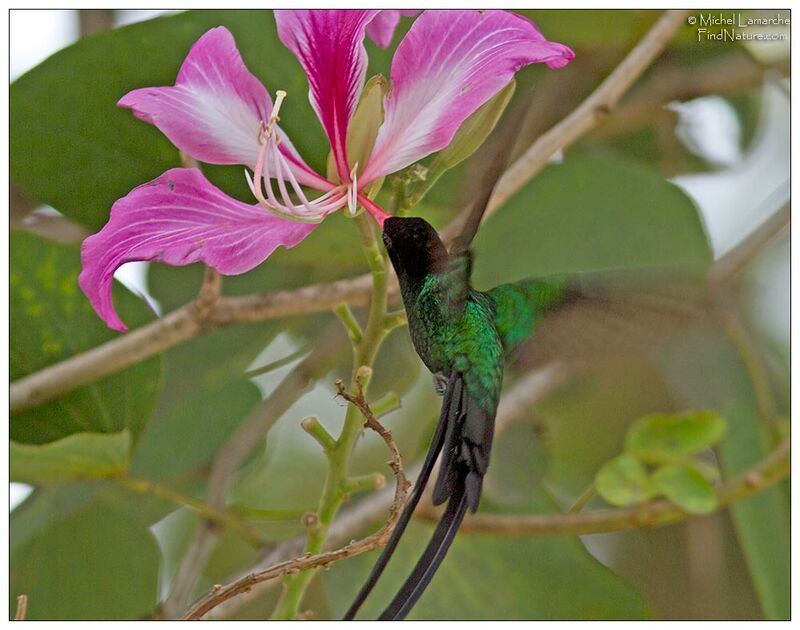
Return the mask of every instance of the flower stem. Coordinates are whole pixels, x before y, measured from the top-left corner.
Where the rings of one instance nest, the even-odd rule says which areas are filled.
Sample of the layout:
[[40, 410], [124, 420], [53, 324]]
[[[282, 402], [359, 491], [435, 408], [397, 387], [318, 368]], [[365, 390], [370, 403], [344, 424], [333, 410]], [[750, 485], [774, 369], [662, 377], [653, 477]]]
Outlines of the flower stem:
[[[340, 310], [338, 314], [347, 327], [353, 346], [353, 369], [351, 377], [351, 390], [360, 385], [366, 393], [374, 359], [381, 344], [390, 330], [397, 325], [396, 317], [387, 318], [387, 264], [367, 215], [362, 214], [354, 218], [361, 238], [362, 245], [372, 276], [372, 297], [367, 323], [360, 335], [353, 335], [352, 321], [346, 312]], [[335, 442], [325, 449], [328, 460], [328, 469], [322, 494], [316, 511], [317, 521], [314, 527], [309, 529], [304, 552], [312, 554], [323, 552], [329, 528], [351, 488], [352, 479], [349, 474], [350, 459], [357, 439], [363, 429], [364, 419], [357, 407], [350, 405], [347, 409], [342, 430]], [[309, 570], [285, 576], [281, 595], [271, 617], [276, 620], [292, 620], [298, 618], [301, 603], [307, 588], [316, 571]]]
[[184, 495], [164, 485], [147, 480], [129, 477], [122, 477], [117, 480], [128, 490], [141, 494], [150, 494], [193, 510], [206, 519], [221, 526], [228, 527], [241, 535], [243, 539], [256, 548], [261, 548], [268, 542], [266, 537], [256, 528], [243, 521], [237, 514], [215, 509], [202, 501], [193, 497]]

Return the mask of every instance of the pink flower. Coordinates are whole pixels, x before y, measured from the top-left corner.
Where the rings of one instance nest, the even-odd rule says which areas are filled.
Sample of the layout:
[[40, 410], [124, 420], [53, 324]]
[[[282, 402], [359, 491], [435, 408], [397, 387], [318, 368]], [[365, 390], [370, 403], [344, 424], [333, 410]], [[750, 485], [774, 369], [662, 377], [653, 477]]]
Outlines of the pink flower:
[[124, 96], [118, 105], [131, 109], [137, 117], [158, 127], [174, 145], [199, 161], [216, 164], [242, 164], [254, 172], [248, 180], [258, 204], [249, 205], [229, 197], [207, 181], [198, 169], [175, 168], [131, 191], [113, 205], [107, 225], [83, 242], [80, 285], [101, 318], [113, 329], [127, 330], [112, 306], [111, 289], [114, 271], [125, 262], [148, 260], [183, 266], [200, 260], [225, 275], [244, 273], [262, 262], [278, 247], [292, 247], [304, 239], [328, 214], [345, 207], [354, 212], [360, 203], [381, 225], [387, 215], [363, 193], [365, 186], [447, 146], [464, 120], [505, 86], [524, 65], [542, 62], [555, 69], [568, 63], [574, 55], [568, 47], [547, 41], [529, 20], [505, 11], [424, 11], [398, 46], [391, 65], [391, 87], [384, 100], [384, 119], [366, 164], [349, 164], [346, 149], [348, 129], [364, 85], [368, 59], [363, 42], [368, 27], [381, 43], [389, 41], [400, 16], [368, 10], [280, 10], [275, 12], [279, 38], [297, 57], [309, 78], [309, 98], [329, 139], [338, 177], [337, 183], [316, 173], [304, 162], [280, 127], [278, 114], [291, 115], [282, 102], [286, 94], [278, 89], [274, 104], [264, 86], [246, 69], [230, 32], [221, 26], [209, 31], [195, 43], [183, 63], [174, 86], [136, 89]]

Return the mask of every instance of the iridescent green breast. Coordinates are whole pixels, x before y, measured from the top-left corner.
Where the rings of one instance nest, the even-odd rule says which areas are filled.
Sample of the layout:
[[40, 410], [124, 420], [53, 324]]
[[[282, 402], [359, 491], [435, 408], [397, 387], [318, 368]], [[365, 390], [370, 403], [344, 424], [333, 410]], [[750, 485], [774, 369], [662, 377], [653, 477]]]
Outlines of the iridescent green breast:
[[431, 371], [449, 374], [452, 368], [465, 375], [465, 384], [471, 396], [488, 412], [494, 412], [502, 383], [503, 361], [503, 347], [494, 324], [494, 304], [487, 295], [476, 291], [470, 291], [459, 312], [454, 310], [453, 302], [441, 276], [430, 276], [425, 282], [414, 301], [409, 319], [409, 330], [417, 352]]

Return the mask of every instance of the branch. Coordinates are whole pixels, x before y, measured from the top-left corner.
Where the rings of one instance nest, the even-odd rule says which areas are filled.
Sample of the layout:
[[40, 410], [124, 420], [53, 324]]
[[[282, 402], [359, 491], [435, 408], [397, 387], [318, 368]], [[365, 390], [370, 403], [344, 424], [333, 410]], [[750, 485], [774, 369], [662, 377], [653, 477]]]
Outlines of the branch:
[[717, 288], [724, 284], [747, 266], [766, 245], [783, 232], [790, 224], [790, 206], [788, 202], [766, 220], [753, 232], [728, 252], [715, 262], [709, 273], [709, 283], [712, 289]]
[[355, 278], [308, 286], [300, 289], [232, 298], [220, 297], [211, 308], [195, 301], [180, 308], [160, 319], [87, 351], [21, 378], [11, 383], [9, 394], [11, 413], [22, 411], [41, 404], [168, 349], [198, 335], [216, 328], [237, 323], [258, 321], [331, 310], [344, 301], [351, 305], [364, 305], [368, 303], [371, 290], [371, 276], [368, 274]]
[[[479, 514], [465, 518], [460, 529], [460, 533], [481, 533], [510, 536], [553, 535], [585, 535], [611, 532], [637, 528], [652, 528], [677, 522], [692, 516], [670, 501], [660, 500], [642, 506], [620, 509], [601, 510], [589, 512], [548, 515], [523, 515]], [[790, 469], [790, 442], [786, 440], [760, 462], [740, 476], [721, 487], [717, 494], [720, 508], [753, 495], [788, 477]], [[429, 503], [417, 509], [414, 515], [435, 522], [441, 515]]]
[[[343, 301], [354, 307], [367, 304], [371, 291], [371, 274], [366, 274], [355, 278], [313, 285], [294, 290], [232, 298], [222, 298], [208, 312], [198, 312], [195, 303], [180, 308], [159, 320], [88, 351], [17, 380], [10, 386], [10, 409], [12, 413], [41, 404], [178, 344], [213, 328], [239, 323], [313, 313], [333, 309]], [[605, 116], [665, 46], [682, 23], [687, 11], [667, 11], [648, 33], [597, 89], [568, 116], [539, 138], [509, 169], [500, 180], [484, 219], [518, 190], [545, 165], [552, 155], [570, 145], [592, 128]], [[442, 232], [446, 241], [459, 232], [463, 213]], [[390, 295], [396, 294], [396, 282], [389, 282]]]
[[391, 454], [390, 465], [394, 473], [396, 484], [387, 522], [379, 531], [359, 541], [355, 541], [339, 549], [313, 555], [309, 555], [278, 563], [265, 570], [249, 574], [225, 586], [217, 586], [208, 594], [195, 603], [183, 616], [182, 620], [197, 620], [216, 607], [231, 598], [248, 591], [256, 584], [282, 576], [329, 565], [333, 562], [386, 545], [406, 502], [410, 485], [404, 473], [400, 453], [393, 439], [390, 431], [383, 427], [372, 412], [361, 390], [354, 396], [345, 390], [342, 381], [338, 379], [336, 383], [339, 394], [359, 409], [365, 418], [365, 426], [377, 432], [387, 445]]
[[21, 594], [16, 597], [17, 607], [14, 618], [15, 621], [21, 621], [26, 620], [27, 610], [28, 598], [26, 594]]
[[615, 109], [603, 124], [591, 133], [591, 139], [603, 139], [634, 130], [652, 122], [654, 117], [667, 112], [665, 104], [675, 101], [685, 101], [709, 94], [725, 95], [736, 94], [761, 85], [772, 72], [788, 77], [790, 64], [783, 62], [765, 66], [754, 60], [752, 56], [742, 52], [724, 56], [690, 68], [679, 66], [663, 68], [630, 94], [620, 106]]

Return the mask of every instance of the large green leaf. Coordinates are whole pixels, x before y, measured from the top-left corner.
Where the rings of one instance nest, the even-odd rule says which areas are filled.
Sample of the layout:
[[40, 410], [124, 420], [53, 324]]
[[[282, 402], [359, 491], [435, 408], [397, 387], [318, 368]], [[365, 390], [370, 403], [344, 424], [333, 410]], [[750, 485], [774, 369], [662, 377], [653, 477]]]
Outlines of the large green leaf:
[[[108, 329], [96, 314], [76, 283], [81, 264], [77, 248], [44, 241], [35, 236], [15, 232], [11, 234], [10, 325], [13, 332], [10, 347], [10, 375], [13, 380], [101, 344], [120, 335]], [[53, 440], [78, 432], [116, 433], [128, 428], [135, 439], [147, 421], [156, 397], [160, 378], [160, 358], [152, 358], [104, 378], [39, 407], [11, 415], [11, 438], [18, 442], [39, 443]], [[119, 285], [114, 288], [115, 303], [126, 321], [134, 326], [153, 319], [145, 304]]]
[[481, 229], [476, 238], [475, 284], [481, 288], [532, 276], [596, 270], [681, 265], [702, 266], [710, 260], [710, 250], [700, 217], [694, 204], [682, 191], [646, 166], [606, 152], [567, 153], [563, 163], [550, 165], [506, 203]]
[[129, 457], [131, 439], [128, 430], [115, 434], [87, 433], [76, 433], [50, 443], [39, 445], [22, 444], [12, 441], [10, 445], [10, 479], [14, 481], [37, 484], [72, 481], [79, 479], [101, 478], [118, 476], [126, 471]]
[[[152, 535], [142, 523], [107, 503], [91, 502], [61, 519], [52, 519], [23, 543], [15, 546], [11, 557], [10, 594], [12, 599], [23, 593], [28, 596], [28, 619], [105, 619], [132, 619], [150, 613], [156, 605], [158, 593], [159, 551]], [[17, 522], [12, 519], [12, 531], [18, 531]]]

